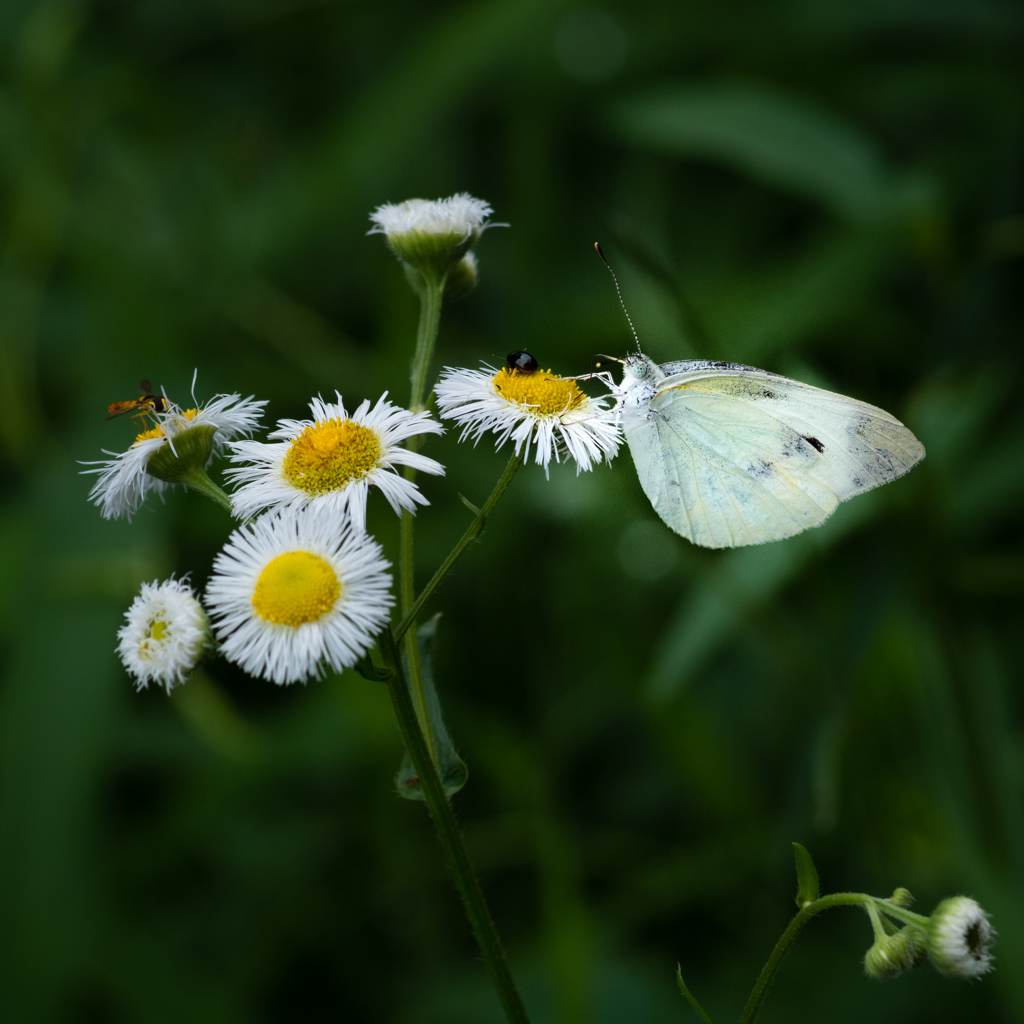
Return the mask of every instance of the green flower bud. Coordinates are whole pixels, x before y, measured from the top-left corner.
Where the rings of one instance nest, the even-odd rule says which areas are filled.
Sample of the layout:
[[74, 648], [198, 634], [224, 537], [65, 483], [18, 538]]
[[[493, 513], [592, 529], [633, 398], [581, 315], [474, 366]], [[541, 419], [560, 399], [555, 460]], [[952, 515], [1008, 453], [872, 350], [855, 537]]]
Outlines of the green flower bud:
[[971, 898], [960, 896], [944, 900], [935, 910], [929, 920], [927, 932], [927, 951], [934, 965], [940, 972], [953, 977], [975, 978], [989, 971], [993, 967], [991, 950], [995, 935], [988, 914]]
[[457, 300], [465, 296], [476, 286], [478, 275], [478, 265], [476, 255], [472, 252], [468, 252], [462, 258], [450, 271], [445, 284], [444, 296], [448, 301]]
[[888, 902], [900, 907], [909, 907], [914, 902], [914, 898], [907, 888], [898, 887], [893, 893]]
[[920, 965], [927, 957], [924, 930], [915, 925], [908, 925], [894, 934], [877, 937], [875, 942], [865, 955], [864, 964], [865, 972], [872, 978], [883, 980], [895, 977]]
[[435, 202], [415, 198], [398, 204], [383, 204], [370, 215], [374, 225], [369, 233], [384, 233], [389, 246], [398, 258], [428, 278], [438, 280], [455, 268], [489, 225], [487, 219], [493, 210], [486, 202], [462, 193]]

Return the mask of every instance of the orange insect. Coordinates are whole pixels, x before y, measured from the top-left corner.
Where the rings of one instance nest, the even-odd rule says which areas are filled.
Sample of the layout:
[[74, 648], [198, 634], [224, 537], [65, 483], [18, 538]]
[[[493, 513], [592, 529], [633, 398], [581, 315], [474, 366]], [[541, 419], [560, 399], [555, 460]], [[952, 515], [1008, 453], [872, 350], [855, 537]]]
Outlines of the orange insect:
[[151, 381], [143, 379], [138, 386], [140, 397], [136, 399], [111, 403], [108, 407], [108, 420], [128, 413], [132, 413], [133, 418], [144, 417], [152, 413], [161, 413], [167, 410], [168, 402], [164, 397], [153, 395]]

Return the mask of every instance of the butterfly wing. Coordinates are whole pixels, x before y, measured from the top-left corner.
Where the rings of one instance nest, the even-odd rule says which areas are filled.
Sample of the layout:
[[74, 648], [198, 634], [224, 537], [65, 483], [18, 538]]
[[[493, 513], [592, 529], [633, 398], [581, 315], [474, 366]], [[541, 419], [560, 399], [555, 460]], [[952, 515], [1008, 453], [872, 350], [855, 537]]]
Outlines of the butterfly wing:
[[673, 530], [704, 547], [734, 547], [782, 539], [824, 522], [841, 501], [902, 475], [924, 456], [923, 446], [896, 418], [873, 406], [763, 371], [734, 364], [692, 363], [666, 364], [669, 375], [659, 381], [649, 401], [631, 409], [628, 399], [623, 410], [623, 426], [643, 487], [658, 514]]

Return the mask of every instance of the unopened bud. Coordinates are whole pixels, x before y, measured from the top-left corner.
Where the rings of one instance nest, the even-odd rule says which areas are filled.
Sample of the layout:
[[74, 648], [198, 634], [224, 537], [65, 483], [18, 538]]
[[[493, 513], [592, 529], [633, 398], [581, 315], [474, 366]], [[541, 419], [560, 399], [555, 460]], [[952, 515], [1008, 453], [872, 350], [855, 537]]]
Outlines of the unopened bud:
[[893, 893], [888, 902], [900, 907], [909, 907], [914, 902], [914, 898], [907, 888], [898, 887]]
[[478, 265], [476, 255], [472, 252], [468, 252], [462, 258], [451, 270], [446, 280], [444, 295], [446, 300], [457, 300], [468, 294], [476, 286], [478, 275]]
[[879, 937], [867, 952], [864, 959], [865, 972], [872, 978], [883, 980], [895, 977], [920, 965], [927, 957], [924, 932], [920, 927], [910, 924], [893, 934]]

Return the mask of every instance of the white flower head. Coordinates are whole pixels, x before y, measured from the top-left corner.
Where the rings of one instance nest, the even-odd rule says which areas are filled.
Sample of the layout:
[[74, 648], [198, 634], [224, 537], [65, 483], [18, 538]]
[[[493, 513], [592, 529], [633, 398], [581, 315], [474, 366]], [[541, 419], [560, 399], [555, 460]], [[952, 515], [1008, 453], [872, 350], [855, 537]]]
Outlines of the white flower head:
[[152, 682], [165, 686], [169, 694], [173, 686], [185, 681], [212, 640], [208, 618], [186, 581], [171, 579], [163, 582], [144, 583], [139, 594], [126, 613], [127, 624], [118, 631], [118, 654], [127, 671], [136, 678], [138, 689], [146, 688]]
[[595, 399], [584, 394], [574, 378], [557, 377], [550, 370], [484, 367], [480, 370], [445, 368], [435, 389], [440, 416], [454, 420], [464, 428], [459, 440], [471, 437], [476, 443], [485, 432], [496, 433], [498, 449], [511, 438], [518, 453], [527, 461], [533, 444], [535, 464], [543, 465], [547, 474], [552, 457], [559, 462], [564, 453], [576, 461], [577, 472], [588, 470], [603, 459], [610, 462], [620, 447], [621, 436], [614, 402], [607, 396]]
[[224, 656], [251, 674], [284, 684], [322, 675], [326, 666], [338, 671], [353, 664], [368, 650], [373, 636], [386, 625], [392, 601], [389, 568], [376, 542], [331, 508], [321, 507], [284, 508], [236, 530], [214, 562], [214, 573], [206, 589], [206, 600]]
[[489, 204], [466, 193], [459, 193], [448, 198], [436, 200], [411, 199], [401, 203], [380, 205], [370, 216], [374, 226], [368, 234], [383, 233], [391, 249], [399, 258], [425, 274], [443, 274], [461, 260], [491, 224], [487, 219], [493, 211]]
[[204, 406], [194, 401], [193, 407], [185, 409], [165, 400], [165, 412], [149, 413], [156, 426], [139, 434], [126, 452], [104, 452], [112, 458], [84, 464], [98, 467], [81, 471], [87, 474], [97, 474], [98, 478], [89, 495], [89, 500], [101, 508], [104, 518], [132, 517], [152, 490], [162, 496], [165, 490], [190, 468], [206, 469], [215, 452], [220, 455], [226, 442], [241, 435], [250, 434], [258, 426], [266, 401], [233, 394], [216, 396]]
[[312, 505], [325, 507], [340, 515], [348, 514], [358, 530], [364, 530], [369, 486], [377, 486], [398, 515], [429, 503], [414, 483], [397, 474], [396, 468], [408, 466], [431, 475], [444, 475], [444, 467], [436, 461], [401, 446], [404, 441], [421, 434], [443, 434], [443, 428], [426, 412], [415, 413], [389, 403], [386, 391], [372, 408], [367, 399], [350, 415], [346, 412], [341, 395], [336, 392], [337, 402], [329, 403], [315, 397], [310, 404], [312, 420], [280, 420], [277, 429], [268, 435], [278, 443], [241, 441], [230, 444], [232, 462], [248, 465], [227, 470], [225, 476], [238, 485], [231, 497], [234, 514], [245, 519], [264, 509]]
[[971, 898], [959, 896], [942, 901], [932, 914], [928, 926], [927, 944], [929, 957], [940, 972], [951, 976], [970, 979], [978, 977], [992, 969], [993, 961], [991, 950], [995, 936], [988, 914]]

